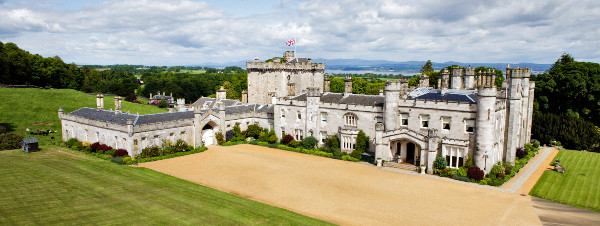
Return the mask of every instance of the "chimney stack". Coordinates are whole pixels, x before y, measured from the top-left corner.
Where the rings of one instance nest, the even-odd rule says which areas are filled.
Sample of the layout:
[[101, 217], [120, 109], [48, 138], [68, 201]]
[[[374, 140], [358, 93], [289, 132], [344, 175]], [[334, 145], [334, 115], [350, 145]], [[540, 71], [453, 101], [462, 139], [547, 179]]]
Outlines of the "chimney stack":
[[216, 99], [219, 100], [226, 99], [226, 91], [222, 85], [221, 87], [216, 93]]
[[345, 84], [344, 91], [344, 96], [348, 96], [348, 95], [352, 94], [352, 78], [348, 76], [344, 79]]
[[241, 96], [242, 94], [242, 104], [247, 104], [248, 100], [248, 94], [247, 90], [243, 90]]
[[330, 92], [330, 78], [325, 78], [324, 81], [324, 92]]
[[379, 96], [384, 96], [384, 92], [383, 89], [379, 89]]
[[123, 112], [122, 111], [122, 97], [118, 96], [115, 96], [114, 100], [115, 104], [115, 114]]
[[97, 101], [97, 110], [102, 110], [104, 109], [103, 98], [103, 94], [98, 94], [96, 95]]

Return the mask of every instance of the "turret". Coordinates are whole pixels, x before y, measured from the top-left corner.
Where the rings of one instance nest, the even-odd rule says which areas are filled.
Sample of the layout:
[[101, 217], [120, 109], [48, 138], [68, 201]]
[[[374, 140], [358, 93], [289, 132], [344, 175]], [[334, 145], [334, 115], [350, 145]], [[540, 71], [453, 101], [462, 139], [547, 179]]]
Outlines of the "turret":
[[324, 92], [330, 92], [330, 78], [325, 78], [324, 81]]
[[419, 78], [419, 88], [429, 87], [429, 77], [426, 75], [424, 75]]
[[384, 115], [384, 126], [386, 131], [395, 130], [398, 124], [398, 108], [400, 93], [402, 89], [401, 82], [386, 81], [385, 86], [385, 99], [384, 106], [385, 110]]
[[478, 86], [478, 90], [477, 94], [478, 98], [477, 103], [476, 134], [476, 145], [473, 156], [474, 164], [487, 173], [497, 161], [499, 161], [494, 153], [494, 142], [495, 136], [494, 132], [495, 112], [495, 106], [497, 91], [494, 83], [489, 72], [487, 73], [480, 79], [484, 82]]
[[295, 58], [295, 54], [294, 51], [285, 51], [284, 54], [284, 60], [285, 58], [286, 62], [290, 62], [291, 61]]
[[183, 98], [178, 98], [177, 101], [177, 107], [178, 111], [181, 111], [185, 106], [185, 99]]
[[248, 102], [248, 92], [247, 90], [243, 90], [241, 96], [242, 94], [242, 104], [247, 104]]
[[473, 68], [469, 67], [467, 67], [466, 69], [465, 67], [464, 82], [464, 88], [467, 89], [471, 89], [475, 88], [475, 73]]
[[217, 101], [219, 100], [226, 99], [226, 91], [222, 85], [218, 91], [217, 89], [216, 96]]
[[96, 95], [97, 105], [97, 110], [102, 110], [104, 109], [103, 94], [98, 94]]
[[[522, 91], [529, 92], [529, 84], [530, 70], [527, 68], [520, 68], [506, 68], [506, 75], [508, 80], [508, 93], [507, 114], [505, 138], [506, 142], [505, 155], [505, 161], [513, 163], [515, 162], [516, 152], [516, 148], [521, 147], [524, 142], [520, 139], [524, 139], [525, 136], [522, 123], [524, 120], [529, 118], [527, 112], [523, 112], [525, 107], [523, 106], [529, 106], [528, 100], [528, 94], [524, 95]], [[524, 88], [524, 81], [526, 80], [527, 86]]]
[[441, 73], [442, 80], [441, 85], [441, 89], [443, 90], [448, 88], [449, 86], [449, 78], [450, 74], [446, 67], [444, 68]]

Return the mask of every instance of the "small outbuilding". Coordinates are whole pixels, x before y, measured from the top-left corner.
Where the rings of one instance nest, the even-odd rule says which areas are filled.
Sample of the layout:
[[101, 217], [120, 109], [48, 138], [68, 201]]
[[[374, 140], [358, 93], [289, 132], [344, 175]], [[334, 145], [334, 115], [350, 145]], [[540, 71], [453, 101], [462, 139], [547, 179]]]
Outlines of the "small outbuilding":
[[35, 137], [31, 137], [27, 138], [24, 138], [22, 141], [22, 150], [27, 153], [30, 152], [39, 151], [38, 142], [37, 138]]

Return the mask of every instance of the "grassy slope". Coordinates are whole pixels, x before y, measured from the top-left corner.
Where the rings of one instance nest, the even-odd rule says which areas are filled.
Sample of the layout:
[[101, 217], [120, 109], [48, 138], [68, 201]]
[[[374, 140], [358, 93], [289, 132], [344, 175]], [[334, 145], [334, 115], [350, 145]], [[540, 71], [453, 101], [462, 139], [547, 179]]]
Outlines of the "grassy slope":
[[291, 224], [314, 225], [327, 223], [315, 219], [300, 215], [290, 211], [242, 198], [143, 168], [122, 166], [59, 147], [51, 146], [40, 152], [32, 153], [24, 153], [18, 150], [0, 151], [0, 158], [0, 195], [0, 225], [29, 224], [122, 224], [126, 225], [135, 224], [225, 224], [229, 225], [252, 224]]
[[[54, 135], [55, 138], [60, 138], [60, 123], [57, 112], [59, 107], [63, 107], [65, 114], [83, 107], [96, 107], [96, 100], [95, 95], [89, 95], [75, 90], [65, 89], [48, 90], [31, 88], [23, 89], [0, 88], [0, 123], [9, 123], [16, 132], [26, 137], [32, 136], [24, 130], [28, 127], [31, 131], [42, 130], [55, 130], [59, 131], [59, 135]], [[123, 111], [126, 112], [144, 114], [165, 112], [167, 110], [148, 105], [135, 104], [129, 102], [123, 101]], [[105, 96], [104, 101], [105, 109], [114, 109], [114, 96]], [[41, 144], [51, 144], [50, 136], [37, 136]], [[33, 125], [37, 123], [44, 123], [39, 125]]]
[[600, 153], [587, 152], [568, 150], [561, 150], [554, 159], [560, 159], [562, 166], [566, 167], [566, 171], [564, 175], [554, 171], [545, 171], [531, 191], [530, 195], [556, 202], [600, 212]]

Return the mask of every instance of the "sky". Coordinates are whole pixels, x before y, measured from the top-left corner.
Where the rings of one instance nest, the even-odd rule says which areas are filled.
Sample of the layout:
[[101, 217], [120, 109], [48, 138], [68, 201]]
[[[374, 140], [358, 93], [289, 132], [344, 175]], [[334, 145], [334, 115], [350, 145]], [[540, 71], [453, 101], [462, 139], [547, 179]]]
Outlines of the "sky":
[[[564, 53], [569, 53], [578, 61], [600, 62], [600, 0], [564, 0], [560, 1], [514, 0], [491, 1], [463, 0], [341, 0], [335, 1], [313, 0], [260, 0], [250, 1], [216, 0], [201, 1], [175, 0], [0, 0], [0, 43], [13, 42], [23, 49], [46, 57], [59, 56], [67, 63], [93, 64], [195, 65], [249, 61], [257, 57], [262, 60], [282, 55], [285, 50], [295, 50], [298, 57], [334, 59], [356, 59], [402, 61], [415, 61], [487, 63], [553, 63]], [[296, 38], [296, 46], [286, 47], [285, 41]]]

